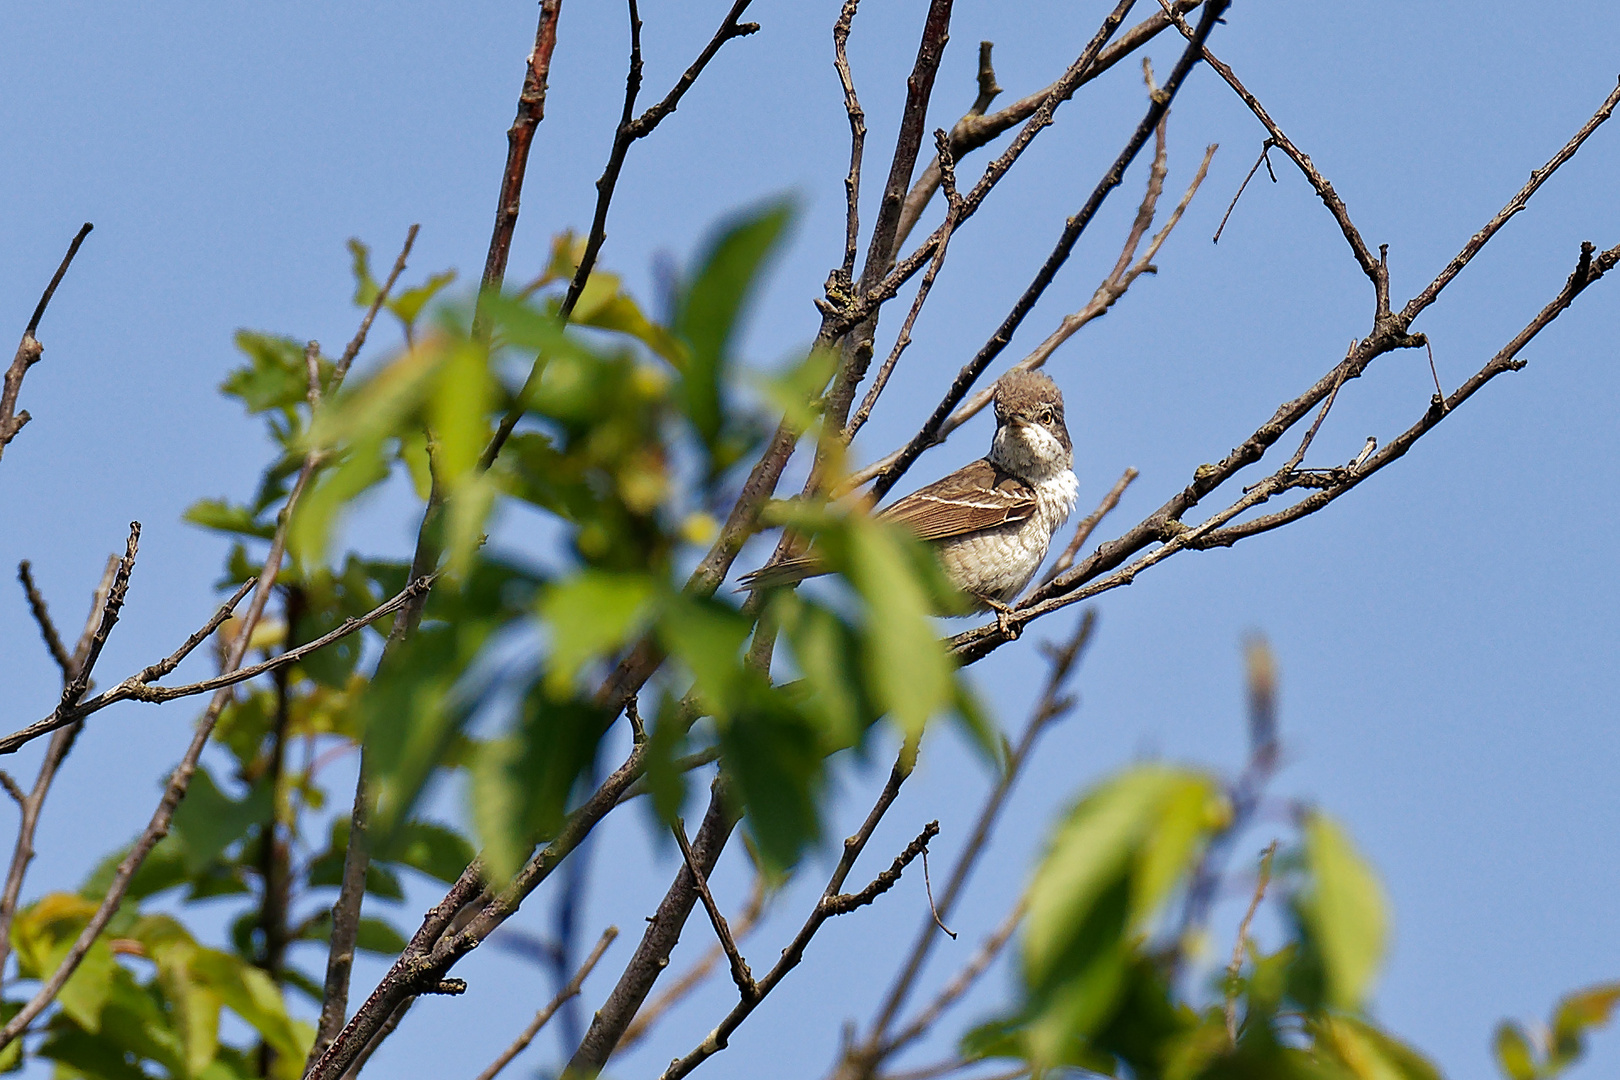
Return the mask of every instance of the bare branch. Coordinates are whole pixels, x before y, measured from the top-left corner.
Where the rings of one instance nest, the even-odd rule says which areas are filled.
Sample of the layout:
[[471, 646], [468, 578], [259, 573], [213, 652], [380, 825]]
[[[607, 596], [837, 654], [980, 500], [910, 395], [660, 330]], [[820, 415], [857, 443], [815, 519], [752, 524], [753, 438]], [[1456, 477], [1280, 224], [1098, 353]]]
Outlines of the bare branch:
[[529, 153], [538, 124], [543, 120], [550, 64], [557, 40], [557, 28], [562, 0], [542, 0], [533, 49], [526, 60], [524, 78], [513, 123], [507, 132], [508, 155], [500, 186], [496, 216], [481, 283], [482, 290], [499, 290], [504, 278], [518, 215]]
[[727, 923], [709, 887], [706, 874], [697, 863], [687, 836], [684, 821], [677, 817], [672, 828], [686, 868], [692, 878], [722, 948], [729, 962], [733, 979], [742, 998], [746, 1000], [758, 997], [759, 990], [746, 961], [741, 955]]
[[1203, 42], [1228, 5], [1226, 0], [1210, 0], [1204, 5], [1197, 33], [1178, 61], [1161, 91], [1154, 98], [1137, 129], [1080, 211], [1066, 222], [1053, 251], [992, 337], [960, 372], [945, 397], [924, 426], [901, 452], [897, 460], [876, 478], [872, 492], [877, 498], [887, 493], [922, 452], [936, 440], [939, 429], [988, 366], [1010, 342], [1011, 338], [1067, 259], [1074, 246], [1111, 191], [1122, 182], [1123, 175], [1158, 124], [1199, 57]]
[[206, 680], [174, 687], [156, 687], [148, 685], [149, 680], [169, 673], [182, 659], [226, 619], [234, 606], [255, 582], [252, 578], [238, 589], [238, 593], [212, 617], [206, 626], [191, 636], [178, 652], [130, 677], [109, 690], [81, 704], [60, 707], [48, 717], [0, 739], [0, 754], [11, 753], [43, 734], [78, 721], [110, 705], [127, 700], [156, 703], [223, 690], [297, 662], [332, 643], [403, 609], [429, 588], [436, 574], [412, 581], [404, 590], [364, 615], [347, 619], [327, 634], [254, 665], [234, 668]]
[[[27, 870], [35, 853], [33, 842], [44, 805], [57, 773], [74, 744], [81, 726], [74, 723], [56, 732], [47, 747], [30, 792], [25, 795], [11, 776], [0, 774], [7, 791], [20, 807], [20, 822], [3, 892], [0, 896], [0, 970], [4, 969], [11, 943], [10, 935]], [[69, 686], [86, 663], [121, 572], [127, 584], [125, 560], [111, 554], [92, 600], [84, 629], [73, 653], [67, 654], [46, 611], [45, 603], [22, 563], [20, 574], [44, 633], [55, 640], [52, 651], [59, 654], [63, 685]]]
[[602, 935], [582, 965], [569, 981], [544, 1008], [539, 1011], [530, 1023], [508, 1048], [504, 1051], [478, 1076], [476, 1080], [492, 1080], [531, 1043], [538, 1033], [566, 1001], [578, 995], [584, 982], [620, 931], [616, 927], [609, 927]]
[[43, 348], [37, 339], [36, 332], [53, 295], [86, 237], [94, 226], [87, 221], [75, 236], [59, 266], [43, 293], [26, 327], [12, 362], [0, 383], [0, 455], [31, 417], [26, 410], [17, 413], [16, 404], [26, 372], [42, 357]]
[[859, 189], [866, 131], [865, 116], [857, 95], [847, 55], [847, 43], [860, 0], [844, 0], [844, 5], [834, 27], [835, 65], [844, 93], [845, 106], [851, 133], [850, 165], [846, 181], [846, 232], [844, 257], [841, 269], [841, 283], [846, 287], [852, 284], [859, 239]]
[[905, 868], [925, 850], [929, 841], [938, 834], [938, 821], [929, 824], [873, 882], [854, 894], [840, 894], [831, 883], [818, 901], [809, 918], [773, 968], [759, 983], [757, 997], [741, 1000], [700, 1045], [670, 1065], [659, 1080], [680, 1080], [704, 1061], [727, 1046], [729, 1037], [754, 1009], [802, 959], [805, 948], [827, 918], [850, 912], [871, 903], [899, 880]]
[[48, 607], [43, 596], [39, 591], [32, 577], [30, 561], [24, 560], [18, 566], [18, 578], [23, 588], [31, 610], [48, 650], [62, 672], [64, 683], [72, 679], [74, 672], [74, 662], [49, 615]]
[[[669, 1009], [687, 997], [708, 978], [725, 954], [718, 942], [687, 971], [643, 1005], [619, 1041], [618, 1051], [623, 1052], [641, 1040]], [[756, 876], [749, 898], [736, 918], [729, 921], [735, 940], [742, 941], [758, 926], [766, 898], [765, 882], [763, 876]]]
[[[1075, 71], [1073, 65], [1062, 79], [995, 112], [986, 114], [989, 102], [1001, 91], [990, 66], [988, 42], [981, 43], [978, 95], [973, 106], [951, 131], [951, 150], [958, 162], [975, 149], [981, 148], [1012, 127], [1030, 118], [1055, 92], [1061, 95], [1056, 103], [1068, 100], [1079, 87], [1095, 79], [1171, 25], [1165, 13], [1159, 12], [1126, 31], [1096, 54], [1094, 61], [1069, 82], [1069, 74]], [[900, 242], [907, 238], [941, 184], [938, 158], [927, 165], [906, 198], [899, 231]], [[1175, 0], [1172, 9], [1180, 15], [1195, 9], [1204, 0]], [[987, 71], [989, 85], [995, 90], [987, 95]]]

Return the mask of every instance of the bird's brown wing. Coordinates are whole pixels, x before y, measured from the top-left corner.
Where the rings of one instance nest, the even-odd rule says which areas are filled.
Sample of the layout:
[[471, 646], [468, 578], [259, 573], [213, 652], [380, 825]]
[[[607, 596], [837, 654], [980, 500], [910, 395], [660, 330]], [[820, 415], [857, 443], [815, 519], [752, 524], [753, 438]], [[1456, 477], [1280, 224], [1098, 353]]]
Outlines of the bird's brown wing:
[[878, 518], [902, 524], [924, 540], [941, 540], [1025, 521], [1037, 511], [1035, 494], [1027, 484], [997, 468], [982, 458], [879, 511]]

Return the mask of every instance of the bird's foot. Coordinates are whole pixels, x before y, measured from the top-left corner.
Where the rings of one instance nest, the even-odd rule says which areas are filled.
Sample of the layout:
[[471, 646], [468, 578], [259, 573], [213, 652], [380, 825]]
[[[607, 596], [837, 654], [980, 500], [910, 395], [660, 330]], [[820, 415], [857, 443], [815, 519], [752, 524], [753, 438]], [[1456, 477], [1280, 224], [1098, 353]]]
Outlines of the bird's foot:
[[987, 596], [981, 595], [977, 598], [996, 614], [997, 628], [1002, 637], [1009, 641], [1017, 640], [1022, 633], [1022, 624], [1013, 619], [1014, 609], [1006, 604]]

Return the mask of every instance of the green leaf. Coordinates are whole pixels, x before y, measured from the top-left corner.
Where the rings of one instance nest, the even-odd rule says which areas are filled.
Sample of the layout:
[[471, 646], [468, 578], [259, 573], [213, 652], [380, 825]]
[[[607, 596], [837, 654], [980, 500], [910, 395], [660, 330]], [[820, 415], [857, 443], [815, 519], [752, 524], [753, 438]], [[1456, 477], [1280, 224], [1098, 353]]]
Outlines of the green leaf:
[[528, 694], [515, 730], [484, 745], [473, 762], [470, 790], [472, 818], [477, 826], [491, 880], [503, 883], [519, 870], [537, 842], [553, 837], [562, 822], [569, 797], [579, 776], [594, 760], [597, 743], [607, 729], [609, 717], [587, 700], [555, 701], [538, 686]]
[[395, 860], [446, 884], [456, 881], [476, 856], [476, 851], [471, 843], [459, 833], [444, 825], [414, 819], [406, 823], [401, 829], [394, 846]]
[[395, 293], [386, 303], [387, 308], [397, 316], [409, 334], [413, 329], [422, 309], [441, 291], [456, 280], [457, 274], [454, 270], [446, 270], [430, 276], [424, 284]]
[[234, 505], [223, 499], [203, 499], [191, 505], [182, 515], [184, 520], [201, 527], [233, 535], [241, 535], [267, 540], [273, 538], [275, 531], [275, 522], [260, 522], [252, 510], [246, 506]]
[[1548, 1074], [1560, 1072], [1579, 1059], [1585, 1051], [1585, 1036], [1591, 1029], [1605, 1026], [1611, 1018], [1616, 1002], [1620, 1000], [1620, 983], [1605, 983], [1566, 995], [1554, 1011], [1548, 1057]]
[[768, 872], [780, 872], [794, 865], [804, 849], [820, 835], [818, 799], [823, 783], [827, 750], [819, 724], [789, 705], [787, 697], [766, 685], [763, 677], [754, 673], [734, 694], [730, 714], [720, 726], [720, 739], [727, 772], [734, 779], [746, 818]]
[[235, 369], [220, 387], [221, 391], [242, 401], [251, 414], [275, 409], [287, 409], [307, 401], [308, 385], [307, 365], [304, 358], [305, 344], [290, 337], [271, 335], [244, 329], [235, 334], [235, 344], [250, 360], [249, 366]]
[[181, 838], [185, 864], [190, 874], [200, 873], [221, 856], [228, 846], [245, 835], [250, 828], [267, 820], [271, 811], [271, 793], [266, 785], [256, 785], [242, 799], [233, 799], [220, 790], [205, 767], [199, 767], [193, 776], [186, 798], [176, 810], [173, 821], [174, 832]]
[[570, 317], [572, 323], [616, 331], [640, 341], [679, 369], [688, 362], [684, 349], [669, 331], [648, 319], [634, 300], [621, 290], [622, 279], [615, 273], [592, 272]]
[[1387, 943], [1388, 915], [1384, 894], [1375, 876], [1342, 828], [1322, 813], [1311, 812], [1304, 823], [1305, 861], [1310, 879], [1308, 891], [1296, 900], [1302, 931], [1320, 958], [1325, 1001], [1336, 1009], [1355, 1010], [1361, 1007], [1376, 977]]
[[288, 1015], [280, 993], [266, 973], [227, 953], [201, 947], [193, 960], [194, 977], [217, 993], [228, 1008], [255, 1030], [281, 1055], [296, 1059], [300, 1066], [312, 1040], [313, 1032], [304, 1025], [295, 1025]]
[[547, 688], [558, 697], [568, 694], [585, 663], [621, 648], [650, 621], [658, 583], [649, 575], [587, 569], [571, 578], [553, 584], [543, 591], [537, 609], [549, 627], [550, 649], [546, 675]]
[[673, 330], [688, 345], [689, 359], [682, 376], [680, 394], [684, 411], [705, 444], [712, 446], [719, 441], [724, 421], [721, 393], [740, 314], [757, 287], [760, 271], [794, 216], [794, 206], [789, 200], [779, 200], [720, 225], [699, 256], [697, 269], [678, 299]]
[[778, 375], [759, 379], [758, 385], [764, 397], [774, 410], [781, 413], [786, 423], [796, 432], [802, 433], [812, 430], [819, 424], [822, 414], [821, 397], [837, 367], [840, 357], [837, 349], [827, 347], [812, 349], [800, 360]]
[[[93, 1034], [99, 1030], [103, 1008], [111, 991], [114, 973], [119, 970], [106, 937], [98, 937], [91, 945], [78, 967], [68, 979], [56, 1000], [64, 1012], [78, 1025]], [[51, 971], [55, 970], [64, 960], [73, 943], [72, 938], [62, 942], [52, 958]]]
[[867, 678], [873, 696], [895, 720], [907, 737], [917, 737], [932, 716], [951, 702], [954, 695], [952, 663], [930, 621], [932, 606], [905, 547], [915, 543], [894, 527], [866, 518], [853, 518], [850, 531], [850, 579], [867, 603], [866, 653], [868, 660]]
[[456, 576], [464, 573], [479, 541], [484, 520], [492, 504], [493, 491], [479, 469], [479, 460], [491, 436], [489, 414], [493, 401], [494, 384], [487, 350], [477, 343], [464, 340], [447, 350], [426, 408], [435, 441], [433, 465], [448, 498], [449, 565]]
[[1503, 1021], [1497, 1026], [1493, 1041], [1493, 1048], [1499, 1068], [1508, 1080], [1537, 1080], [1538, 1072], [1530, 1042], [1518, 1024], [1510, 1021]]
[[1130, 952], [1178, 881], [1190, 870], [1211, 833], [1223, 824], [1228, 811], [1218, 783], [1200, 773], [1160, 766], [1141, 766], [1119, 774], [1080, 800], [1054, 834], [1031, 885], [1023, 955], [1024, 981], [1035, 1019], [1031, 1031], [1031, 1051], [1038, 1062], [1054, 1063], [1067, 1045], [1094, 1032], [1110, 1014], [1125, 983]]
[[358, 307], [368, 308], [380, 291], [380, 285], [373, 277], [369, 261], [369, 247], [357, 238], [351, 238], [346, 243], [351, 256], [351, 269], [355, 282], [355, 291], [352, 302]]
[[1356, 1080], [1443, 1080], [1437, 1068], [1413, 1048], [1366, 1022], [1352, 1016], [1337, 1015], [1324, 1018], [1317, 1023], [1318, 1047], [1329, 1050]]
[[745, 675], [742, 660], [742, 648], [752, 629], [752, 621], [740, 612], [717, 600], [678, 593], [666, 598], [658, 628], [660, 642], [669, 653], [679, 659], [692, 673], [696, 681], [696, 689], [706, 708], [716, 716], [729, 716], [739, 708]]
[[771, 598], [773, 617], [781, 623], [791, 647], [793, 660], [803, 676], [807, 693], [804, 705], [820, 719], [832, 748], [856, 747], [881, 714], [862, 677], [866, 647], [854, 627], [830, 609], [801, 598], [795, 591], [780, 591]]

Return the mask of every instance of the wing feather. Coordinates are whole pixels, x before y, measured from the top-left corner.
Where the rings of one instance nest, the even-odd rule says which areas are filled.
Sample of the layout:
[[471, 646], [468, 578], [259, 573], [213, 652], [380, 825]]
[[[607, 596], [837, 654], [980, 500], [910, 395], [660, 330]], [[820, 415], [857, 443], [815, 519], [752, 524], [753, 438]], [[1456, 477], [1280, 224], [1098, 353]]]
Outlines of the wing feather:
[[1037, 500], [1028, 485], [981, 459], [883, 509], [877, 516], [904, 525], [925, 541], [942, 540], [1025, 521], [1037, 511]]

